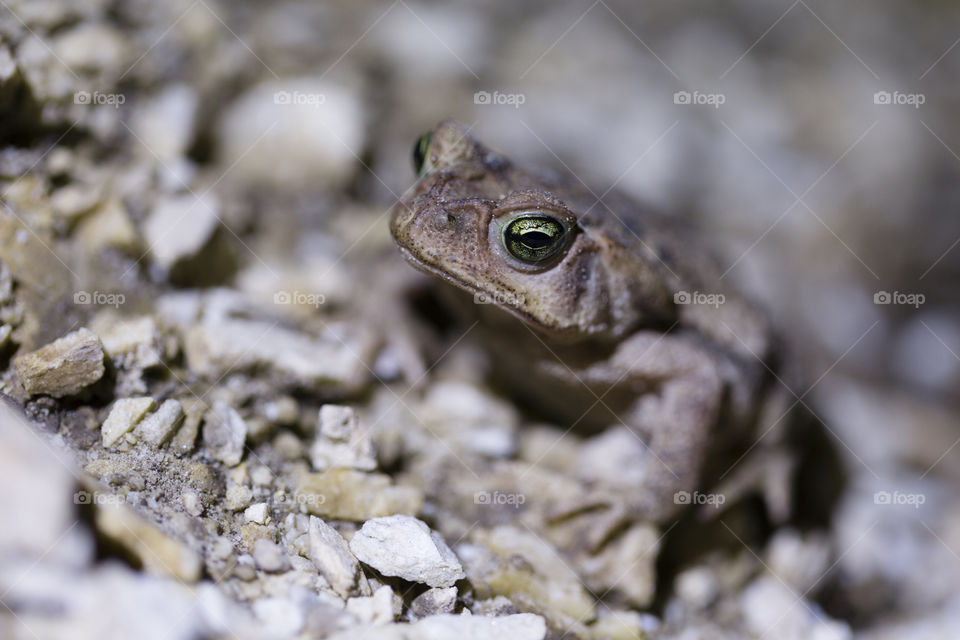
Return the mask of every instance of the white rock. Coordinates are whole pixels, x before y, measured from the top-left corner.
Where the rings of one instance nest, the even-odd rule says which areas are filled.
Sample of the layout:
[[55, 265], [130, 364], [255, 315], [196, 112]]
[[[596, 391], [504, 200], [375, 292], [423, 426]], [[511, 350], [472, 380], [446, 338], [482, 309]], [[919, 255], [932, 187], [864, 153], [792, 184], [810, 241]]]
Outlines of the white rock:
[[144, 416], [154, 405], [154, 400], [149, 397], [139, 397], [137, 398], [125, 398], [116, 401], [101, 428], [102, 442], [104, 447], [111, 447], [124, 435], [133, 429]]
[[806, 537], [794, 530], [785, 529], [778, 532], [770, 542], [767, 551], [769, 569], [792, 588], [801, 593], [808, 591], [821, 581], [830, 564], [831, 552], [828, 540], [822, 535], [811, 534]]
[[60, 561], [67, 560], [71, 564], [83, 564], [92, 559], [93, 543], [87, 553], [83, 553], [72, 543], [75, 538], [85, 534], [80, 527], [64, 539], [60, 539], [76, 520], [75, 503], [80, 501], [80, 497], [88, 498], [90, 494], [77, 492], [73, 456], [50, 446], [22, 416], [4, 402], [0, 402], [0, 474], [0, 513], [4, 514], [5, 525], [0, 527], [0, 592], [8, 592], [3, 583], [19, 581], [20, 573], [4, 563], [6, 559], [21, 558], [25, 561], [24, 572], [29, 573], [36, 557]]
[[257, 466], [250, 471], [251, 482], [256, 486], [265, 487], [271, 485], [274, 477], [272, 472], [267, 466]]
[[265, 524], [268, 517], [268, 505], [265, 503], [255, 503], [244, 510], [244, 519], [248, 522], [260, 524]]
[[211, 456], [229, 466], [236, 466], [242, 460], [245, 441], [248, 429], [246, 423], [235, 410], [222, 402], [216, 402], [211, 410], [207, 412], [204, 419], [203, 436], [204, 444]]
[[166, 163], [185, 154], [192, 139], [198, 99], [192, 87], [180, 83], [168, 86], [160, 93], [135, 111], [132, 126], [140, 141], [154, 154]]
[[[4, 45], [0, 47], [0, 87], [11, 81], [18, 73], [16, 62], [13, 57], [8, 46]], [[54, 158], [54, 153], [51, 153], [51, 163]]]
[[351, 91], [319, 79], [306, 77], [265, 82], [252, 88], [232, 105], [221, 120], [220, 137], [220, 158], [224, 166], [231, 167], [230, 178], [244, 182], [266, 184], [283, 189], [292, 189], [315, 186], [318, 180], [333, 185], [341, 184], [351, 176], [357, 165], [364, 143], [364, 127], [363, 104]]
[[328, 582], [336, 593], [345, 599], [360, 589], [360, 593], [369, 592], [369, 588], [362, 589], [367, 584], [361, 573], [360, 566], [343, 537], [335, 529], [319, 518], [311, 515], [309, 526], [309, 558]]
[[282, 548], [275, 543], [265, 539], [259, 539], [254, 543], [253, 552], [254, 561], [261, 570], [268, 572], [281, 572], [290, 569], [290, 562], [288, 557]]
[[529, 640], [543, 640], [546, 635], [546, 622], [541, 616], [529, 613], [522, 613], [497, 617], [444, 614], [430, 617], [412, 624], [398, 624], [362, 629], [350, 629], [332, 636], [330, 640]]
[[51, 46], [61, 62], [70, 68], [83, 69], [95, 69], [99, 71], [116, 69], [123, 61], [127, 52], [126, 42], [123, 34], [106, 22], [81, 21], [77, 26], [58, 33]]
[[170, 197], [159, 201], [144, 223], [143, 232], [156, 264], [168, 270], [180, 260], [194, 256], [204, 247], [211, 238], [219, 223], [219, 200], [211, 192]]
[[383, 585], [375, 591], [373, 595], [368, 597], [355, 597], [348, 599], [345, 609], [364, 624], [377, 625], [382, 625], [393, 621], [394, 617], [393, 600], [393, 590], [387, 585]]
[[326, 404], [320, 408], [318, 418], [318, 429], [320, 434], [333, 441], [348, 441], [359, 427], [359, 419], [355, 411], [352, 407], [341, 405]]
[[183, 421], [185, 415], [180, 402], [175, 399], [167, 399], [160, 406], [157, 411], [143, 419], [137, 427], [137, 433], [146, 443], [156, 447], [166, 443]]
[[199, 517], [203, 511], [203, 506], [201, 498], [197, 492], [190, 490], [186, 490], [181, 497], [181, 501], [185, 511], [189, 514], [195, 517]]
[[91, 327], [99, 336], [107, 355], [117, 364], [126, 368], [149, 368], [160, 364], [162, 357], [159, 334], [156, 322], [152, 316], [143, 316], [132, 318], [121, 318], [112, 309], [96, 315], [91, 323]]
[[238, 511], [247, 507], [250, 503], [252, 499], [253, 493], [251, 488], [243, 484], [234, 483], [228, 482], [226, 492], [224, 507], [231, 511]]
[[284, 386], [313, 387], [317, 385], [350, 385], [366, 372], [361, 359], [369, 349], [364, 343], [351, 337], [337, 339], [330, 336], [315, 337], [279, 326], [274, 322], [232, 319], [191, 326], [187, 331], [184, 347], [189, 367], [202, 375], [216, 379], [229, 371], [246, 371], [267, 368]]
[[[19, 638], [71, 638], [75, 640], [96, 640], [100, 638], [135, 638], [139, 640], [168, 640], [172, 638], [233, 637], [236, 629], [249, 629], [254, 621], [249, 613], [212, 584], [186, 585], [166, 577], [151, 576], [116, 563], [106, 563], [86, 571], [69, 570], [41, 562], [15, 584], [7, 584], [0, 578], [0, 585], [9, 600], [18, 602], [17, 623], [11, 626], [4, 622], [4, 637]], [[50, 607], [54, 607], [58, 615], [49, 615]], [[103, 613], [109, 607], [109, 616]]]
[[140, 241], [137, 230], [130, 218], [126, 206], [121, 198], [114, 196], [108, 196], [92, 212], [81, 220], [78, 225], [76, 235], [87, 254], [96, 255], [107, 249], [118, 249], [125, 252], [132, 253], [140, 249]]
[[762, 576], [746, 587], [739, 598], [747, 629], [754, 634], [778, 638], [784, 640], [849, 640], [853, 637], [850, 629], [846, 624], [832, 620], [812, 605], [798, 593], [794, 592], [774, 577]]
[[359, 560], [388, 576], [396, 576], [412, 582], [423, 583], [433, 587], [448, 587], [465, 577], [460, 561], [439, 535], [429, 529], [425, 523], [413, 517], [402, 515], [395, 515], [368, 520], [350, 541], [350, 549]]
[[519, 414], [512, 406], [471, 384], [457, 381], [445, 381], [431, 386], [425, 399], [424, 421], [432, 428], [445, 435], [449, 431], [450, 438], [469, 450], [492, 457], [505, 457], [513, 454], [516, 450], [517, 429], [519, 424]]
[[718, 591], [717, 578], [709, 567], [698, 566], [683, 571], [676, 577], [676, 591], [678, 596], [687, 605], [694, 610], [706, 607], [716, 598]]
[[319, 411], [318, 434], [310, 449], [311, 461], [314, 469], [318, 471], [334, 468], [349, 468], [372, 472], [377, 466], [370, 434], [360, 427], [359, 420], [352, 407], [336, 405], [323, 405]]
[[269, 638], [291, 638], [300, 632], [305, 622], [305, 615], [300, 606], [288, 599], [277, 597], [266, 597], [257, 599], [251, 604], [255, 616], [261, 622]]

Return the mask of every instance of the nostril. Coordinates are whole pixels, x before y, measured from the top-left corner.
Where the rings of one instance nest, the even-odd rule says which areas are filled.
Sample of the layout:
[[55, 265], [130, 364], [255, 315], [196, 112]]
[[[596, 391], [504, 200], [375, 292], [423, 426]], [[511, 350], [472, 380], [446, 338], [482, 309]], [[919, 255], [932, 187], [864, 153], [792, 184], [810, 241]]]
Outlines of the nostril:
[[455, 213], [448, 211], [441, 210], [436, 213], [434, 217], [434, 225], [437, 229], [442, 230], [448, 229], [457, 225], [459, 221], [459, 216]]

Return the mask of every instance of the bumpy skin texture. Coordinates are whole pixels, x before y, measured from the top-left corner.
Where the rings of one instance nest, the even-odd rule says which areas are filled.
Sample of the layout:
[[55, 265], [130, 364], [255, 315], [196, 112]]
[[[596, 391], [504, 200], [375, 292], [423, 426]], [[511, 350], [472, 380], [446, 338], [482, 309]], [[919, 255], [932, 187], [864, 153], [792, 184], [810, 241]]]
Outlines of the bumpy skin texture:
[[[480, 321], [475, 325], [496, 366], [495, 374], [514, 395], [563, 426], [586, 430], [624, 425], [646, 444], [641, 486], [625, 487], [635, 517], [663, 521], [683, 506], [674, 494], [699, 489], [737, 456], [736, 447], [748, 445], [770, 377], [772, 338], [765, 318], [724, 286], [717, 270], [689, 232], [618, 194], [607, 193], [601, 201], [571, 179], [548, 178], [515, 167], [508, 159], [485, 148], [457, 123], [443, 122], [432, 132], [417, 185], [393, 212], [390, 229], [405, 258], [414, 266], [474, 295], [454, 296], [462, 311]], [[510, 254], [501, 238], [504, 225], [519, 214], [547, 214], [565, 228], [563, 248], [553, 259], [532, 265]], [[719, 306], [675, 303], [676, 293], [722, 294], [725, 302]]]

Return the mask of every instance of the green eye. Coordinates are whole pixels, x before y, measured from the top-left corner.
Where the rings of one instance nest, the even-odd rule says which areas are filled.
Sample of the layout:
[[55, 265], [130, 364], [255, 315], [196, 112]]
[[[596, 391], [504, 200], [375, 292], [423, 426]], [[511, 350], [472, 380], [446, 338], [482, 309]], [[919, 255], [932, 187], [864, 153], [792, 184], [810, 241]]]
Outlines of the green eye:
[[558, 220], [552, 216], [537, 214], [529, 214], [515, 218], [503, 227], [502, 240], [505, 249], [514, 257], [524, 262], [535, 263], [543, 262], [554, 256], [564, 248], [567, 234], [564, 225]]
[[428, 152], [432, 136], [432, 132], [427, 132], [418, 139], [414, 146], [412, 156], [415, 170], [418, 175], [422, 175], [425, 162]]

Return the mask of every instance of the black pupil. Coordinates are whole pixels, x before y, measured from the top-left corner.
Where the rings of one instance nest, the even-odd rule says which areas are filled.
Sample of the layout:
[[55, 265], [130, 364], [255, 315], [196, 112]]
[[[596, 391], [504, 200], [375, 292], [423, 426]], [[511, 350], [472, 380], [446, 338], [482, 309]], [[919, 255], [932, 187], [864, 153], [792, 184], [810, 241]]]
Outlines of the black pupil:
[[426, 133], [417, 140], [413, 148], [413, 159], [415, 171], [419, 174], [423, 167], [425, 161], [431, 138], [431, 133]]
[[523, 244], [532, 249], [540, 249], [549, 245], [553, 237], [544, 232], [537, 231], [533, 231], [522, 234], [522, 240]]

